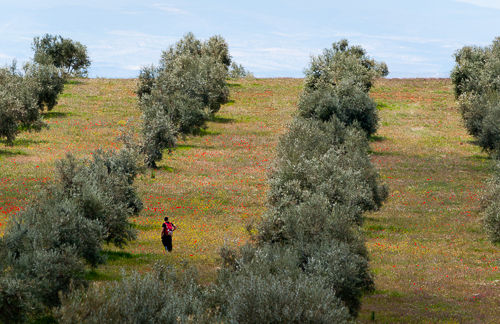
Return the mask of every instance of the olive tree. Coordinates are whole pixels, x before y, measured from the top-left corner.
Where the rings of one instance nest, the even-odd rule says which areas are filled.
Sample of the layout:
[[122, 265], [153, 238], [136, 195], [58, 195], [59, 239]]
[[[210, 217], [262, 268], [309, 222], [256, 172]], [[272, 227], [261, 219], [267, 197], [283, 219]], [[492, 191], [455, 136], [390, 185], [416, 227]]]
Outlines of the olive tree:
[[59, 68], [63, 68], [66, 76], [87, 76], [87, 70], [91, 63], [88, 55], [86, 46], [78, 42], [68, 38], [64, 38], [59, 35], [54, 35], [46, 34], [41, 37], [36, 37], [33, 39], [32, 48], [34, 51], [34, 61], [41, 64], [52, 64]]
[[497, 162], [492, 176], [489, 180], [486, 189], [485, 193], [482, 198], [483, 215], [483, 219], [486, 230], [489, 235], [492, 242], [496, 243], [500, 243], [500, 164]]
[[175, 145], [177, 136], [181, 136], [198, 133], [204, 126], [209, 117], [219, 110], [222, 104], [228, 101], [229, 91], [226, 82], [228, 74], [228, 67], [231, 61], [227, 44], [221, 36], [214, 36], [204, 42], [196, 39], [192, 33], [188, 33], [182, 39], [162, 53], [159, 66], [144, 67], [140, 72], [137, 93], [139, 97], [139, 106], [143, 113], [143, 152], [146, 156], [146, 162], [149, 167], [156, 167], [156, 161], [161, 160], [163, 149], [172, 149]]
[[[139, 170], [137, 156], [133, 148], [126, 146], [117, 152], [95, 151], [91, 161], [79, 161], [70, 155], [57, 164], [57, 176], [55, 182], [42, 190], [34, 200], [19, 214], [10, 221], [4, 236], [0, 238], [0, 309], [2, 314], [0, 320], [8, 322], [24, 321], [27, 317], [34, 316], [48, 312], [50, 308], [60, 304], [61, 293], [68, 293], [71, 287], [77, 288], [85, 285], [86, 264], [94, 268], [105, 260], [101, 252], [103, 243], [107, 242], [120, 247], [135, 238], [136, 232], [127, 218], [141, 211], [142, 204], [133, 186], [133, 181]], [[21, 287], [21, 293], [16, 293], [12, 290]]]
[[456, 52], [455, 57], [456, 64], [451, 74], [451, 78], [454, 85], [455, 93], [464, 122], [465, 126], [469, 133], [479, 139], [482, 147], [487, 150], [491, 150], [492, 146], [491, 143], [500, 135], [492, 130], [487, 120], [491, 117], [492, 111], [496, 109], [496, 104], [500, 97], [500, 38], [496, 38], [491, 45], [485, 47], [471, 46], [466, 46]]
[[305, 92], [301, 95], [298, 106], [300, 116], [307, 118], [317, 119], [323, 121], [327, 121], [334, 118], [348, 126], [356, 125], [365, 131], [366, 135], [370, 136], [376, 132], [378, 125], [378, 116], [375, 102], [369, 96], [365, 91], [349, 82], [340, 81], [335, 87], [324, 87], [313, 91]]
[[388, 69], [385, 63], [379, 63], [367, 56], [365, 50], [359, 46], [349, 46], [348, 40], [344, 39], [338, 42], [333, 43], [331, 48], [324, 49], [322, 54], [317, 56], [312, 57], [310, 65], [305, 71], [305, 91], [315, 90], [327, 86], [335, 86], [341, 81], [345, 82], [349, 79], [354, 84], [367, 92], [371, 88], [374, 78], [388, 75]]
[[5, 138], [8, 145], [12, 145], [15, 138], [21, 129], [33, 130], [38, 131], [45, 125], [41, 118], [38, 102], [38, 95], [42, 92], [40, 83], [35, 78], [24, 77], [15, 70], [15, 65], [10, 69], [4, 68], [0, 68], [0, 138]]
[[248, 77], [253, 77], [253, 75], [251, 72], [244, 68], [244, 66], [233, 61], [231, 64], [229, 72], [229, 77], [233, 79], [238, 79]]
[[38, 107], [42, 111], [46, 108], [49, 112], [56, 105], [59, 94], [63, 92], [65, 80], [62, 69], [58, 68], [51, 64], [27, 63], [24, 68], [25, 72], [25, 78], [31, 79], [36, 85], [35, 89], [34, 89]]

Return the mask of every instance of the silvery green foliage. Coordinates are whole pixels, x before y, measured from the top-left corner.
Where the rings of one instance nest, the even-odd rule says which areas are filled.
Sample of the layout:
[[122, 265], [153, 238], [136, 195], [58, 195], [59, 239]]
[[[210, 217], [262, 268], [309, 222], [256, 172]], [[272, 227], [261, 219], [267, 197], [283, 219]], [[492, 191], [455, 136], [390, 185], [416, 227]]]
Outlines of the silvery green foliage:
[[253, 77], [253, 74], [249, 71], [244, 68], [243, 65], [239, 64], [235, 63], [237, 62], [232, 62], [230, 68], [229, 73], [229, 77], [232, 79], [238, 79], [248, 77]]
[[330, 285], [307, 269], [307, 265], [312, 259], [304, 247], [298, 240], [296, 245], [285, 246], [272, 244], [265, 244], [256, 249], [249, 246], [244, 247], [241, 251], [241, 257], [236, 260], [236, 271], [230, 270], [235, 267], [227, 267], [220, 272], [217, 287], [221, 299], [219, 303], [221, 311], [229, 316], [232, 322], [254, 323], [265, 322], [320, 322], [324, 323], [333, 322], [348, 322], [352, 319], [349, 311], [338, 297], [336, 290], [341, 287], [348, 289], [353, 287], [345, 287], [348, 276], [352, 274], [339, 273], [339, 277], [345, 274], [344, 282], [336, 282], [337, 286]]
[[377, 129], [378, 119], [376, 104], [365, 91], [351, 83], [351, 80], [337, 82], [335, 87], [329, 86], [323, 87], [303, 93], [300, 98], [299, 105], [299, 113], [301, 117], [318, 119], [324, 121], [328, 121], [334, 116], [346, 126], [351, 126], [356, 123], [369, 136], [375, 133]]
[[225, 289], [227, 296], [227, 322], [236, 323], [351, 323], [352, 319], [348, 311], [330, 289], [324, 287], [322, 283], [316, 278], [301, 273], [295, 279], [286, 275], [268, 273], [260, 275], [249, 273], [235, 276], [229, 280]]
[[335, 240], [330, 241], [322, 240], [320, 244], [304, 245], [302, 254], [308, 255], [307, 261], [304, 266], [304, 270], [307, 275], [322, 283], [324, 287], [330, 289], [344, 304], [355, 318], [357, 315], [361, 305], [361, 298], [364, 292], [371, 291], [374, 289], [374, 282], [369, 267], [367, 259], [359, 254], [353, 253], [351, 245]]
[[197, 133], [204, 125], [209, 116], [209, 112], [201, 101], [184, 93], [178, 92], [166, 96], [162, 95], [161, 90], [154, 89], [150, 95], [145, 95], [140, 102], [140, 107], [143, 111], [144, 125], [155, 122], [150, 121], [151, 118], [162, 118], [154, 114], [163, 114], [169, 119], [171, 124], [175, 127], [176, 131], [174, 135], [179, 134], [183, 135]]
[[305, 88], [305, 92], [316, 90], [327, 86], [335, 86], [340, 82], [351, 80], [352, 84], [368, 92], [372, 86], [374, 78], [385, 76], [389, 73], [385, 63], [379, 63], [367, 56], [365, 50], [359, 46], [349, 46], [348, 41], [344, 39], [338, 42], [333, 43], [331, 48], [324, 49], [323, 54], [311, 58], [310, 66], [306, 69]]
[[[0, 285], [0, 308], [6, 308], [12, 320], [22, 319], [45, 312], [48, 308], [59, 305], [60, 292], [69, 292], [70, 286], [77, 287], [84, 285], [85, 260], [92, 267], [104, 261], [101, 254], [101, 244], [106, 242], [121, 246], [135, 237], [135, 231], [127, 218], [141, 210], [142, 204], [133, 186], [133, 181], [140, 169], [137, 163], [138, 157], [133, 147], [126, 144], [119, 152], [95, 151], [91, 161], [78, 161], [70, 155], [57, 163], [57, 177], [55, 183], [43, 190], [31, 204], [10, 222], [4, 236], [0, 240]], [[21, 286], [28, 293], [19, 295], [12, 294], [11, 285]], [[13, 308], [8, 304], [10, 300], [19, 300], [19, 308]]]
[[486, 151], [490, 153], [493, 157], [498, 158], [500, 157], [500, 100], [489, 100], [488, 104], [484, 106], [485, 115], [482, 119], [481, 131], [478, 138], [478, 142], [481, 147]]
[[[77, 287], [83, 285], [84, 266], [73, 247], [65, 245], [58, 248], [51, 246], [46, 240], [42, 242], [29, 242], [25, 244], [26, 250], [21, 251], [16, 249], [19, 242], [11, 246], [13, 238], [6, 233], [2, 243], [4, 248], [1, 253], [0, 268], [0, 304], [1, 314], [0, 319], [7, 323], [14, 322], [20, 322], [48, 311], [50, 307], [59, 305], [59, 292], [68, 292], [71, 285]], [[17, 293], [11, 289], [19, 289]]]
[[[8, 277], [3, 272], [0, 278], [0, 323], [19, 323], [26, 322], [26, 315], [30, 307], [26, 302], [28, 299], [27, 295], [30, 293], [23, 284], [21, 280], [14, 278]], [[4, 259], [4, 255], [0, 255]]]
[[192, 33], [188, 33], [178, 42], [163, 53], [158, 67], [151, 66], [142, 69], [139, 80], [138, 91], [139, 97], [144, 93], [150, 93], [153, 88], [157, 89], [162, 96], [168, 96], [180, 93], [199, 100], [213, 113], [217, 112], [222, 104], [228, 101], [229, 91], [226, 81], [231, 60], [228, 50], [228, 45], [222, 37], [217, 35], [203, 42], [195, 38]]
[[[451, 78], [455, 88], [455, 93], [464, 122], [468, 132], [476, 138], [479, 145], [496, 159], [500, 157], [500, 58], [500, 37], [496, 37], [491, 45], [484, 47], [466, 46], [456, 52], [455, 56], [456, 64], [451, 74]], [[499, 169], [498, 165], [493, 176], [490, 180], [486, 194], [483, 198], [484, 216], [484, 222], [486, 230], [489, 234], [492, 241], [496, 243], [500, 242], [500, 200], [498, 199], [500, 191]]]
[[387, 196], [387, 188], [378, 184], [378, 175], [367, 155], [368, 145], [366, 138], [363, 133], [353, 128], [346, 129], [338, 120], [333, 119], [328, 122], [298, 118], [290, 126], [289, 131], [283, 135], [278, 145], [275, 166], [269, 180], [270, 184], [269, 199], [270, 205], [280, 210], [306, 201], [312, 194], [321, 194], [327, 199], [331, 207], [339, 205], [355, 212], [354, 223], [361, 224], [363, 211], [376, 210]]
[[[500, 90], [500, 38], [496, 38], [490, 46], [483, 47], [471, 46], [466, 46], [456, 52], [455, 57], [456, 64], [451, 74], [451, 78], [454, 85], [455, 94], [458, 101], [460, 110], [466, 127], [469, 133], [477, 138], [482, 142], [487, 143], [493, 141], [488, 138], [492, 133], [491, 128], [487, 133], [483, 133], [484, 120], [489, 118], [490, 110], [495, 107], [495, 103], [498, 102]], [[482, 147], [487, 150], [491, 150], [491, 145]]]
[[202, 47], [202, 55], [211, 56], [214, 60], [226, 67], [226, 70], [228, 70], [231, 63], [231, 57], [229, 53], [228, 44], [222, 36], [218, 35], [214, 35], [205, 42]]
[[455, 58], [456, 64], [451, 74], [451, 78], [454, 86], [455, 97], [458, 99], [461, 95], [465, 93], [480, 92], [487, 89], [483, 88], [488, 85], [484, 84], [483, 73], [484, 66], [489, 59], [490, 51], [489, 47], [483, 48], [476, 46], [465, 46], [455, 53]]
[[482, 198], [483, 212], [483, 219], [487, 233], [488, 233], [492, 242], [496, 243], [500, 243], [500, 165], [497, 161], [493, 176], [489, 180], [485, 194]]
[[104, 231], [103, 239], [108, 243], [112, 243], [120, 247], [136, 237], [136, 232], [127, 219], [138, 212], [143, 208], [142, 202], [138, 196], [133, 184], [134, 179], [139, 171], [137, 154], [129, 148], [124, 148], [116, 153], [99, 150], [93, 153], [93, 159], [86, 163], [78, 163], [72, 156], [68, 156], [65, 160], [61, 160], [57, 165], [60, 181], [52, 190], [54, 196], [60, 199], [66, 198], [71, 200], [72, 204], [76, 205], [87, 219], [97, 220], [103, 227]]
[[304, 202], [279, 209], [272, 207], [267, 211], [262, 222], [259, 227], [259, 234], [258, 238], [260, 243], [287, 244], [292, 244], [297, 241], [303, 244], [316, 244], [323, 241], [334, 241], [342, 242], [349, 245], [353, 253], [366, 257], [367, 253], [362, 236], [358, 227], [353, 225], [359, 217], [358, 210], [339, 205], [331, 206], [327, 198], [322, 193], [313, 193]]
[[46, 34], [42, 37], [35, 37], [32, 44], [32, 48], [34, 51], [34, 61], [40, 64], [51, 64], [64, 70], [65, 76], [72, 76], [79, 77], [87, 75], [87, 70], [91, 63], [88, 55], [86, 46], [82, 45], [80, 42], [74, 41], [68, 38], [64, 38], [59, 35], [54, 35]]
[[155, 271], [144, 275], [133, 273], [119, 282], [111, 283], [107, 286], [99, 285], [92, 285], [87, 291], [75, 291], [63, 299], [63, 304], [58, 313], [59, 323], [162, 323], [209, 322], [203, 304], [203, 287], [197, 284], [195, 280], [196, 276], [190, 271], [184, 274], [178, 273], [174, 270], [157, 266]]
[[378, 64], [366, 57], [364, 50], [359, 47], [348, 47], [347, 40], [335, 44], [321, 56], [313, 58], [310, 68], [306, 72], [305, 90], [301, 97], [299, 108], [300, 116], [295, 119], [278, 144], [275, 164], [270, 175], [269, 207], [259, 228], [256, 248], [242, 248], [240, 260], [227, 251], [223, 256], [234, 256], [224, 260], [225, 267], [237, 279], [251, 273], [254, 281], [278, 274], [296, 284], [303, 278], [317, 282], [341, 301], [354, 318], [359, 310], [362, 293], [373, 289], [373, 280], [368, 265], [366, 250], [359, 226], [363, 220], [363, 212], [379, 208], [387, 196], [387, 188], [378, 183], [378, 174], [368, 158], [368, 144], [366, 136], [376, 132], [377, 119], [374, 102], [367, 95], [375, 77], [387, 74], [387, 67], [383, 64]]
[[22, 128], [30, 130], [39, 130], [45, 125], [42, 120], [37, 102], [37, 95], [40, 90], [40, 84], [33, 79], [24, 77], [15, 71], [15, 65], [10, 69], [4, 68], [0, 68], [0, 138], [5, 138], [8, 144], [12, 144], [16, 136]]
[[136, 92], [140, 100], [144, 95], [149, 95], [154, 87], [156, 79], [158, 75], [159, 69], [152, 65], [141, 68], [138, 80], [138, 84]]
[[163, 150], [174, 148], [177, 136], [196, 133], [204, 126], [210, 115], [218, 111], [223, 103], [228, 101], [229, 92], [226, 82], [230, 60], [227, 44], [221, 36], [214, 36], [205, 42], [196, 39], [192, 33], [188, 33], [179, 41], [163, 53], [158, 67], [152, 66], [143, 68], [140, 72], [137, 93], [140, 99], [139, 105], [143, 113], [143, 132], [144, 144], [143, 151], [146, 156], [146, 164], [151, 167], [155, 167], [157, 161], [161, 159]]
[[162, 57], [169, 56], [165, 60], [165, 68], [161, 70], [156, 81], [156, 87], [162, 96], [167, 96], [174, 95], [179, 92], [190, 97], [199, 100], [211, 113], [215, 113], [220, 109], [221, 105], [228, 101], [229, 91], [226, 81], [228, 74], [226, 66], [218, 61], [214, 57], [207, 55], [183, 54], [178, 54], [174, 58], [170, 58], [170, 52]]
[[29, 63], [24, 67], [25, 73], [25, 77], [32, 79], [38, 85], [36, 93], [37, 103], [40, 110], [43, 111], [45, 106], [49, 112], [57, 103], [57, 99], [59, 95], [63, 90], [65, 81], [62, 69], [58, 68], [53, 65], [40, 64], [36, 63]]
[[143, 126], [142, 130], [143, 136], [143, 141], [142, 151], [145, 155], [145, 162], [148, 167], [156, 167], [156, 162], [162, 159], [164, 149], [171, 149], [176, 146], [177, 135], [178, 131], [170, 116], [168, 116], [162, 106], [155, 104], [141, 105], [143, 113]]
[[57, 250], [66, 247], [72, 247], [76, 256], [86, 259], [91, 265], [95, 266], [102, 261], [100, 253], [104, 235], [104, 228], [98, 220], [86, 218], [82, 210], [70, 199], [56, 196], [51, 193], [43, 193], [24, 211], [17, 217], [12, 220], [12, 224], [6, 233], [4, 238], [10, 252], [14, 255], [22, 256], [31, 253], [34, 249]]

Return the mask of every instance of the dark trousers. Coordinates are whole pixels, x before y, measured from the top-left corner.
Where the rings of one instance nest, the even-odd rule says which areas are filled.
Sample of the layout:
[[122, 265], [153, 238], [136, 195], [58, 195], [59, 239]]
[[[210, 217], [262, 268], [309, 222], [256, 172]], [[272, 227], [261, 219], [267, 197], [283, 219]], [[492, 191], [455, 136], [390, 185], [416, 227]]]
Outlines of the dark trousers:
[[171, 252], [172, 250], [172, 236], [168, 235], [164, 235], [162, 238], [162, 242], [166, 250], [166, 251]]

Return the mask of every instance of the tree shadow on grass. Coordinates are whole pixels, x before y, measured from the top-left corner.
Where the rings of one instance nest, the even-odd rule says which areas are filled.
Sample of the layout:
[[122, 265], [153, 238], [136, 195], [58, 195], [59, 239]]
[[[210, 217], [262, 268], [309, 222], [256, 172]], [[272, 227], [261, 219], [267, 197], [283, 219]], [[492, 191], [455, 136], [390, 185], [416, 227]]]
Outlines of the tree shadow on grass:
[[75, 85], [79, 85], [84, 84], [86, 83], [82, 81], [84, 80], [75, 79], [71, 79], [69, 80], [68, 80], [64, 83], [66, 84]]
[[383, 136], [375, 135], [371, 135], [369, 139], [370, 142], [382, 142], [387, 140], [387, 137]]
[[478, 140], [469, 140], [465, 142], [469, 144], [471, 145], [478, 146], [480, 146], [480, 144]]
[[401, 155], [397, 152], [387, 151], [377, 151], [369, 150], [369, 154], [373, 156], [396, 156]]
[[193, 135], [201, 137], [208, 136], [217, 136], [221, 134], [221, 132], [208, 129], [200, 129], [193, 134]]
[[488, 155], [487, 155], [473, 154], [475, 155], [468, 156], [467, 159], [472, 160], [485, 161], [489, 160], [493, 160], [492, 156]]
[[242, 85], [238, 83], [227, 83], [228, 87], [242, 87]]
[[104, 250], [100, 253], [106, 260], [109, 264], [110, 263], [125, 265], [138, 265], [148, 263], [156, 256], [152, 254], [142, 253], [134, 253], [134, 254], [124, 251], [118, 251]]
[[105, 273], [100, 271], [96, 269], [91, 269], [91, 270], [85, 273], [85, 279], [89, 281], [116, 281], [122, 278], [121, 277], [121, 276], [116, 274], [110, 273]]
[[223, 117], [219, 116], [214, 116], [209, 120], [216, 123], [228, 124], [226, 123], [233, 123], [235, 120], [232, 118]]
[[166, 171], [170, 173], [173, 173], [174, 172], [174, 168], [167, 165], [163, 165], [158, 168], [165, 171]]
[[72, 113], [64, 112], [49, 111], [42, 114], [42, 115], [44, 119], [60, 118], [64, 118], [70, 116], [71, 114]]
[[178, 144], [174, 149], [174, 151], [181, 151], [188, 150], [194, 148], [198, 148], [200, 147], [196, 145], [186, 144]]
[[110, 262], [115, 261], [122, 259], [132, 259], [137, 257], [137, 255], [134, 255], [128, 252], [122, 251], [115, 251], [105, 250], [100, 253], [106, 258], [107, 262], [112, 261]]
[[38, 140], [22, 138], [20, 139], [15, 139], [12, 144], [13, 145], [8, 145], [7, 141], [5, 139], [1, 139], [0, 142], [0, 144], [2, 144], [6, 146], [14, 147], [19, 146], [23, 147], [27, 147], [31, 145], [41, 144], [44, 143], [48, 143], [48, 141], [44, 140]]
[[20, 150], [5, 150], [0, 148], [0, 157], [10, 157], [20, 155], [29, 155], [25, 152]]

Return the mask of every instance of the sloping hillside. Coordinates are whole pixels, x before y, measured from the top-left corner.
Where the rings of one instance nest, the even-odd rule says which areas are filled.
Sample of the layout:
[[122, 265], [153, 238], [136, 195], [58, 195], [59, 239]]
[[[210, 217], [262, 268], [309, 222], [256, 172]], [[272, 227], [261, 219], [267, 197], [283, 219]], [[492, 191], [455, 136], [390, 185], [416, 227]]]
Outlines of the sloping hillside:
[[[369, 322], [373, 317], [380, 322], [417, 322], [426, 321], [493, 322], [500, 317], [500, 276], [498, 272], [500, 249], [490, 244], [482, 228], [479, 213], [479, 197], [491, 163], [465, 132], [455, 105], [449, 80], [394, 80], [378, 80], [371, 94], [379, 104], [380, 128], [372, 141], [372, 160], [378, 166], [382, 178], [390, 187], [389, 199], [380, 211], [368, 215], [364, 226], [371, 258], [371, 266], [376, 276], [377, 292], [364, 298], [360, 320]], [[222, 244], [239, 245], [247, 240], [246, 224], [258, 220], [265, 209], [267, 171], [272, 162], [275, 145], [287, 122], [291, 120], [302, 84], [301, 79], [260, 79], [231, 82], [231, 103], [226, 104], [199, 137], [189, 137], [181, 141], [179, 147], [159, 163], [159, 170], [145, 172], [136, 182], [145, 203], [145, 210], [133, 221], [140, 232], [138, 239], [123, 250], [107, 247], [108, 263], [88, 275], [95, 280], [110, 280], [119, 278], [121, 269], [147, 271], [157, 259], [177, 265], [185, 261], [196, 265], [206, 282], [213, 279], [217, 267], [218, 251]], [[0, 144], [0, 233], [4, 230], [6, 221], [25, 204], [30, 194], [51, 180], [55, 161], [71, 151], [78, 156], [88, 156], [97, 147], [112, 149], [118, 146], [117, 137], [123, 128], [136, 131], [140, 124], [140, 115], [135, 98], [135, 80], [84, 79], [67, 85], [57, 107], [45, 116], [50, 128], [38, 133], [23, 133], [11, 148]], [[165, 256], [159, 237], [163, 216], [169, 216], [180, 229], [175, 233], [173, 254]]]

